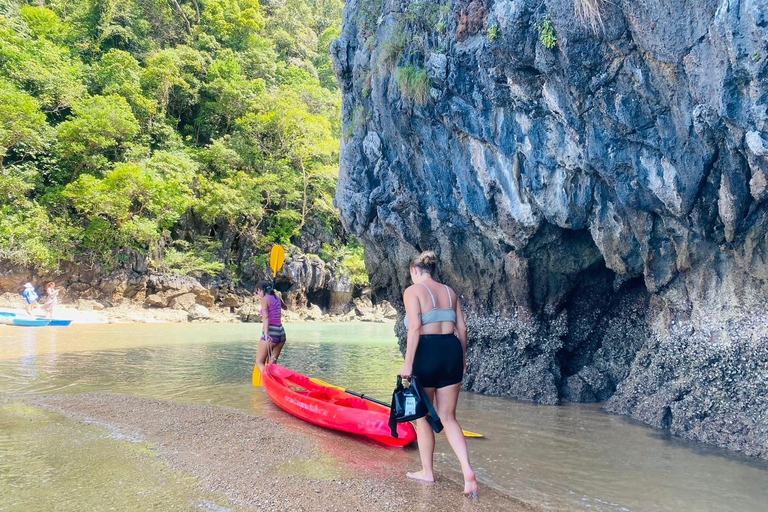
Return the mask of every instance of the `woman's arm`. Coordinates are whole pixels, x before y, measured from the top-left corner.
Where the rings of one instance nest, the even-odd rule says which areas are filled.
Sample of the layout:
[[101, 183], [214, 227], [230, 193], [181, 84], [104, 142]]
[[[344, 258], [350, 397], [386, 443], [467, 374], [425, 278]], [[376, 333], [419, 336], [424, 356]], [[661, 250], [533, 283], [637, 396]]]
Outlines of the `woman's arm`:
[[466, 373], [467, 339], [467, 330], [466, 321], [460, 299], [457, 296], [456, 303], [456, 334], [460, 341], [463, 350], [464, 358], [464, 369]]
[[266, 295], [261, 298], [261, 310], [263, 327], [262, 330], [262, 335], [265, 340], [269, 341], [268, 337], [269, 323], [269, 303], [268, 296]]
[[421, 311], [418, 297], [413, 287], [409, 287], [405, 292], [403, 298], [407, 315], [409, 322], [409, 327], [407, 335], [407, 341], [404, 364], [399, 374], [404, 377], [411, 377], [416, 350], [418, 345], [421, 326]]

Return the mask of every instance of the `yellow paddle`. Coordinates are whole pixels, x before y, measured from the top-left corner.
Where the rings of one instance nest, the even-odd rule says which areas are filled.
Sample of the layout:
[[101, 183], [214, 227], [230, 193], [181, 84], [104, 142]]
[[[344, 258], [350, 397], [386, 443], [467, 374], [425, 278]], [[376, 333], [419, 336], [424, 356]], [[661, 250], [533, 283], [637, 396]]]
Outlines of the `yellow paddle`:
[[[282, 267], [284, 262], [285, 254], [284, 248], [280, 245], [274, 245], [270, 254], [270, 266], [273, 271], [273, 278], [276, 278], [278, 272]], [[261, 375], [258, 368], [255, 364], [253, 372], [252, 382], [255, 387], [260, 387], [263, 385]]]
[[270, 258], [270, 266], [273, 271], [273, 277], [276, 278], [278, 271], [282, 268], [284, 261], [285, 253], [284, 248], [280, 245], [274, 245], [271, 251]]
[[[389, 408], [390, 404], [372, 398], [360, 393], [349, 390], [343, 388], [326, 382], [320, 379], [316, 378], [310, 378], [311, 381], [322, 386], [343, 391], [347, 393], [370, 401]], [[476, 433], [465, 430], [463, 430], [464, 437], [471, 438], [482, 438], [485, 436], [482, 434]]]

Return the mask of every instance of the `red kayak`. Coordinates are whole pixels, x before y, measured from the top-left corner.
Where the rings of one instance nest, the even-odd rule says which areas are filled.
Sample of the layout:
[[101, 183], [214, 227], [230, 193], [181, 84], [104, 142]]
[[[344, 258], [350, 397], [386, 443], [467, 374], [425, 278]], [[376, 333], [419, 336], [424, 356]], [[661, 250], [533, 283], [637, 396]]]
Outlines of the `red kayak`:
[[301, 419], [320, 426], [366, 437], [389, 446], [403, 447], [416, 440], [415, 428], [409, 423], [398, 424], [398, 438], [392, 437], [388, 426], [389, 408], [355, 396], [338, 389], [323, 386], [312, 381], [306, 376], [276, 364], [268, 364], [262, 375], [262, 382], [267, 393], [276, 405], [287, 412]]

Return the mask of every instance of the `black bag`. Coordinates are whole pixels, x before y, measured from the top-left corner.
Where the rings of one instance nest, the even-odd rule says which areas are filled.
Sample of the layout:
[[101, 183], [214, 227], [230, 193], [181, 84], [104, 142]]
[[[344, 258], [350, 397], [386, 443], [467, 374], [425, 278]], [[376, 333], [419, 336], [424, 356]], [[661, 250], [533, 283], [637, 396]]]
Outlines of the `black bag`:
[[443, 430], [443, 426], [429, 398], [414, 375], [408, 380], [409, 386], [403, 386], [402, 377], [398, 375], [396, 388], [393, 393], [390, 409], [389, 427], [394, 438], [398, 438], [397, 429], [397, 424], [414, 420], [426, 417], [426, 419], [434, 431], [438, 433]]

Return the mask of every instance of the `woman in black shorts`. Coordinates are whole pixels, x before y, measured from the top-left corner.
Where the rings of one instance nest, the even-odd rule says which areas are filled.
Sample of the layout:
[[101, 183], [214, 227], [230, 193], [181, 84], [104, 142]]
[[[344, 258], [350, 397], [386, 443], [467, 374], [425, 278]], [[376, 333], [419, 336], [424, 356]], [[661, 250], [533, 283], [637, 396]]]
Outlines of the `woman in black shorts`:
[[[444, 427], [447, 439], [460, 461], [465, 483], [464, 494], [469, 497], [477, 497], [477, 484], [474, 473], [469, 461], [467, 446], [462, 429], [454, 416], [463, 376], [466, 370], [467, 329], [459, 298], [451, 288], [432, 279], [438, 259], [433, 251], [427, 251], [415, 258], [411, 264], [410, 273], [413, 284], [404, 291], [404, 301], [406, 312], [405, 325], [408, 330], [405, 363], [399, 374], [404, 377], [417, 376], [425, 391], [434, 404]], [[422, 466], [420, 471], [406, 474], [409, 478], [429, 482], [434, 482], [433, 463], [434, 433], [425, 418], [417, 420], [417, 438]]]

